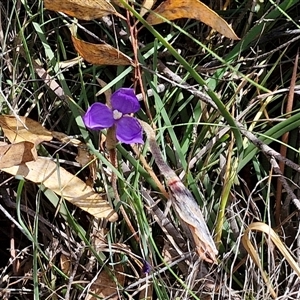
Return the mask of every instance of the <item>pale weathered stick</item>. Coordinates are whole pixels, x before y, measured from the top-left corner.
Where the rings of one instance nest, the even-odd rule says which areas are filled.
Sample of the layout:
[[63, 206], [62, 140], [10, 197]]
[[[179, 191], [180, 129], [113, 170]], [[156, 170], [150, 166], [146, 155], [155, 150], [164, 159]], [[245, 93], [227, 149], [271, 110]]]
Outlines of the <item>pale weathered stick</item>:
[[189, 190], [185, 187], [176, 174], [164, 161], [159, 148], [156, 142], [155, 134], [152, 128], [146, 123], [140, 120], [139, 120], [149, 140], [149, 144], [151, 151], [156, 163], [166, 180], [166, 183], [170, 192], [170, 198], [172, 202], [172, 205], [181, 221], [181, 224], [189, 238], [194, 245], [200, 258], [210, 263], [217, 263], [216, 256], [218, 253], [211, 235], [205, 222], [201, 211], [197, 203]]

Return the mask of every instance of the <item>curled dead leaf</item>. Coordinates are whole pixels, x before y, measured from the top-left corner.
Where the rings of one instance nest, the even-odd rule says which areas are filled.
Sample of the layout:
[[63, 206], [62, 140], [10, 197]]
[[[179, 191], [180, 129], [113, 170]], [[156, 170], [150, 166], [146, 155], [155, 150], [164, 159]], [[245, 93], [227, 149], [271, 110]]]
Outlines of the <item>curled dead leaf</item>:
[[109, 1], [103, 0], [62, 0], [64, 1], [58, 0], [44, 0], [45, 8], [53, 11], [66, 13], [66, 14], [81, 20], [91, 20], [103, 17], [104, 16], [112, 14], [118, 14], [115, 9], [110, 3]]
[[72, 35], [72, 39], [74, 46], [76, 50], [83, 58], [83, 59], [92, 64], [99, 65], [130, 65], [133, 63], [131, 58], [122, 53], [122, 52], [107, 44], [94, 44], [83, 41]]
[[34, 143], [25, 141], [23, 141], [18, 143], [12, 144], [4, 144], [0, 145], [0, 169], [6, 168], [8, 167], [15, 166], [31, 161], [36, 160], [37, 156], [37, 152]]
[[112, 222], [117, 220], [118, 217], [107, 201], [94, 191], [91, 187], [87, 185], [80, 179], [67, 171], [61, 166], [58, 171], [58, 165], [53, 161], [43, 157], [38, 157], [36, 161], [32, 161], [20, 165], [2, 169], [3, 171], [13, 175], [18, 175], [22, 176], [26, 179], [35, 183], [40, 183], [57, 194], [61, 196], [66, 200], [92, 215], [96, 218], [104, 218]]
[[[262, 263], [258, 254], [257, 247], [253, 245], [250, 239], [249, 234], [252, 232], [262, 232], [269, 237], [264, 240], [269, 242], [270, 244], [271, 240], [281, 253], [282, 255], [288, 262], [294, 271], [300, 278], [300, 268], [297, 261], [293, 257], [291, 254], [290, 249], [286, 247], [285, 243], [283, 243], [277, 233], [268, 225], [262, 222], [255, 222], [250, 224], [244, 233], [241, 240], [243, 245], [257, 266], [260, 270], [263, 278], [271, 294], [274, 299], [278, 299], [277, 290], [273, 288], [270, 280], [270, 276], [268, 276], [264, 270], [264, 264]], [[274, 251], [273, 246], [272, 247], [272, 251]]]
[[27, 141], [37, 145], [44, 141], [52, 141], [52, 136], [51, 132], [47, 130], [39, 123], [29, 118], [24, 117], [20, 116], [19, 118], [20, 120], [16, 119], [14, 115], [0, 115], [0, 126], [1, 126], [5, 136], [12, 144], [24, 141]]
[[228, 38], [235, 40], [240, 40], [233, 30], [225, 20], [220, 17], [217, 13], [212, 10], [207, 6], [198, 0], [166, 0], [152, 13], [148, 16], [147, 20], [149, 24], [154, 25], [164, 22], [164, 20], [157, 15], [159, 15], [171, 21], [176, 19], [183, 18], [190, 18], [198, 20], [213, 28], [215, 30]]

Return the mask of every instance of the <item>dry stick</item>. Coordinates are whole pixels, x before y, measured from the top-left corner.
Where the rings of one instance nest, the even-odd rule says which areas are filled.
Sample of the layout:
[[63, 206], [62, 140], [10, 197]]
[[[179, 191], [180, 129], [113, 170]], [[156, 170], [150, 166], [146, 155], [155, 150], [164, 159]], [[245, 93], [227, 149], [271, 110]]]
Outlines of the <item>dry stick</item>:
[[80, 247], [82, 248], [77, 249], [77, 255], [76, 259], [71, 275], [69, 276], [69, 280], [68, 282], [66, 291], [65, 296], [65, 300], [69, 300], [70, 298], [70, 293], [72, 290], [72, 285], [74, 282], [74, 278], [75, 278], [82, 254], [84, 253], [84, 247]]
[[176, 174], [165, 162], [156, 141], [155, 134], [151, 126], [144, 122], [139, 120], [149, 140], [149, 145], [153, 156], [158, 167], [165, 178], [170, 194], [170, 200], [176, 212], [187, 235], [194, 245], [200, 258], [210, 263], [217, 263], [216, 256], [218, 252], [216, 248], [213, 240], [197, 203], [189, 190], [185, 187]]
[[242, 124], [238, 123], [237, 124], [237, 125], [243, 135], [249, 139], [254, 145], [262, 151], [265, 155], [269, 157], [273, 157], [280, 161], [281, 161], [286, 165], [298, 172], [300, 172], [300, 166], [289, 159], [285, 157], [284, 158], [281, 154], [270, 147], [257, 138], [254, 134], [248, 131], [244, 128]]
[[152, 116], [147, 102], [146, 95], [144, 88], [143, 83], [141, 72], [141, 65], [139, 64], [138, 53], [137, 48], [138, 50], [138, 36], [137, 38], [138, 33], [137, 26], [137, 22], [136, 22], [132, 25], [130, 24], [131, 14], [128, 10], [127, 12], [127, 21], [130, 31], [130, 33], [132, 41], [133, 53], [134, 51], [135, 64], [134, 69], [135, 67], [135, 79], [137, 79], [139, 83], [141, 90], [141, 92], [143, 96], [145, 108], [148, 117], [152, 122]]
[[[263, 152], [269, 156], [274, 156], [277, 160], [281, 161], [286, 165], [290, 167], [300, 173], [300, 166], [292, 161], [285, 157], [284, 157], [257, 138], [254, 134], [246, 130], [244, 126], [239, 122], [236, 121], [236, 125], [243, 135], [247, 137], [253, 144]], [[164, 69], [165, 73], [166, 71], [170, 72], [169, 77], [173, 76], [172, 77], [177, 86], [182, 87], [187, 90], [191, 92], [193, 95], [197, 97], [202, 101], [208, 104], [212, 105], [213, 108], [217, 109], [217, 107], [209, 95], [206, 94], [197, 90], [193, 87], [187, 84], [186, 83], [182, 84], [183, 80], [177, 75], [171, 71], [171, 70], [164, 66], [167, 69]], [[225, 128], [224, 133], [225, 135]]]
[[[170, 82], [175, 85], [189, 91], [192, 94], [200, 99], [204, 102], [210, 105], [217, 110], [217, 106], [211, 98], [210, 96], [209, 96], [205, 93], [200, 91], [186, 83], [182, 78], [173, 72], [160, 61], [159, 61], [157, 66], [158, 70], [165, 74], [171, 81]], [[160, 77], [158, 73], [157, 75], [159, 77]]]
[[[298, 35], [287, 42], [283, 44], [268, 52], [263, 53], [263, 54], [248, 58], [244, 58], [232, 63], [232, 65], [234, 65], [241, 64], [246, 62], [253, 61], [261, 60], [282, 49], [288, 46], [296, 41], [300, 39], [299, 31], [297, 30], [294, 31], [290, 33], [294, 34], [293, 33]], [[196, 67], [196, 71], [199, 72], [210, 72], [221, 68], [226, 67], [226, 65], [222, 63], [220, 63], [216, 66], [210, 67], [206, 67], [200, 66]], [[254, 68], [258, 68], [259, 66], [255, 65]]]
[[[287, 215], [287, 210], [290, 198], [289, 200], [288, 196], [284, 202], [283, 212], [281, 211], [282, 207], [281, 205], [282, 201], [282, 184], [280, 179], [279, 177], [277, 182], [276, 197], [276, 205], [275, 214], [276, 224], [278, 225], [280, 222], [281, 215]], [[297, 77], [297, 71], [299, 56], [299, 49], [298, 51], [295, 60], [291, 81], [290, 88], [288, 96], [286, 111], [287, 116], [285, 117], [290, 117], [291, 115], [292, 110], [293, 106], [294, 98], [295, 85]], [[287, 152], [287, 148], [286, 144], [288, 143], [289, 133], [290, 132], [286, 132], [282, 137], [282, 143], [280, 147], [280, 154], [284, 157], [286, 157]], [[279, 162], [280, 171], [284, 174], [284, 164], [283, 162]]]
[[268, 52], [265, 53], [252, 58], [246, 58], [239, 61], [236, 63], [243, 63], [248, 61], [252, 61], [265, 58], [269, 56], [269, 55], [274, 53], [284, 48], [294, 42], [300, 39], [300, 35], [297, 35], [297, 36], [285, 43]]

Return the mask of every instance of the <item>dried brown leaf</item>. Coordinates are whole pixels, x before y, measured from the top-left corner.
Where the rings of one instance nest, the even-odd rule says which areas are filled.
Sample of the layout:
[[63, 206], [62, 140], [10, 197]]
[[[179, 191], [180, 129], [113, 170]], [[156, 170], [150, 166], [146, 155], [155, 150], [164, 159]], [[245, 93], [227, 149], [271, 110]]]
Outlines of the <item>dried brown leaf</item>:
[[19, 143], [2, 145], [0, 147], [0, 169], [1, 169], [22, 164], [31, 161], [36, 160], [37, 156], [35, 145], [30, 142], [24, 141]]
[[218, 32], [227, 37], [234, 40], [239, 40], [238, 36], [237, 36], [233, 30], [225, 20], [220, 17], [217, 13], [212, 10], [207, 6], [201, 2], [197, 0], [166, 0], [154, 11], [156, 14], [151, 13], [147, 19], [149, 24], [154, 25], [164, 22], [164, 20], [157, 15], [158, 14], [171, 21], [176, 19], [183, 18], [190, 18], [198, 20], [202, 22], [211, 27]]
[[[15, 143], [25, 141], [31, 142], [36, 145], [37, 145], [44, 141], [52, 141], [52, 136], [51, 132], [47, 130], [39, 123], [29, 118], [24, 117], [20, 116], [18, 121], [13, 115], [0, 115], [0, 126], [1, 126], [5, 136], [12, 144]], [[24, 127], [23, 123], [26, 126]], [[20, 121], [21, 120], [23, 124]]]
[[100, 298], [105, 298], [115, 293], [116, 293], [116, 295], [108, 298], [112, 300], [117, 300], [118, 298], [117, 287], [116, 282], [111, 278], [115, 278], [119, 285], [123, 286], [125, 282], [124, 269], [122, 265], [118, 264], [119, 265], [115, 265], [114, 269], [110, 270], [111, 274], [107, 274], [109, 273], [105, 270], [100, 273], [98, 277], [92, 285], [90, 291], [90, 292], [95, 294], [99, 297], [95, 297], [90, 294], [89, 293], [85, 299], [86, 300], [96, 300]]
[[92, 64], [99, 65], [131, 65], [133, 60], [127, 56], [120, 51], [111, 46], [107, 44], [95, 44], [89, 43], [79, 39], [73, 35], [71, 35], [74, 46], [76, 50], [83, 58], [83, 59]]
[[67, 275], [70, 276], [72, 269], [71, 257], [66, 255], [62, 253], [60, 256], [60, 264], [62, 272]]
[[156, 1], [157, 0], [144, 0], [140, 11], [140, 15], [143, 16], [147, 13], [148, 13], [149, 10], [151, 10]]
[[91, 20], [100, 18], [107, 15], [114, 14], [118, 14], [115, 9], [110, 3], [109, 1], [103, 0], [48, 0], [44, 0], [44, 4], [47, 9], [58, 12], [63, 12], [69, 15], [78, 19], [85, 20]]
[[66, 200], [92, 215], [96, 218], [104, 218], [110, 221], [116, 221], [118, 217], [107, 201], [94, 191], [91, 187], [87, 185], [80, 179], [67, 171], [63, 167], [59, 167], [56, 163], [43, 157], [38, 157], [36, 161], [29, 162], [21, 165], [8, 168], [4, 168], [1, 170], [13, 175], [21, 175], [26, 179], [35, 183], [41, 183], [46, 187], [62, 197]]
[[88, 164], [94, 160], [95, 160], [95, 156], [90, 154], [90, 153], [87, 147], [83, 145], [82, 145], [78, 147], [78, 153], [75, 159], [81, 166], [84, 166]]

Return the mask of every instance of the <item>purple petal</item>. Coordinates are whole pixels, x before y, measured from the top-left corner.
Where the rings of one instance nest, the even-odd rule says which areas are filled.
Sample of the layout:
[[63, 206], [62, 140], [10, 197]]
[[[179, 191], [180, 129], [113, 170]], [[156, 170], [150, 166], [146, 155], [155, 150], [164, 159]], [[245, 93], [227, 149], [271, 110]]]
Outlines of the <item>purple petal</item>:
[[151, 270], [151, 266], [145, 259], [143, 262], [142, 272], [145, 274], [149, 274]]
[[135, 143], [143, 144], [144, 143], [142, 137], [142, 128], [139, 122], [135, 118], [128, 116], [124, 116], [116, 122], [116, 136], [117, 138], [120, 142], [128, 144]]
[[86, 126], [87, 127], [91, 129], [98, 130], [103, 130], [101, 129], [112, 127], [115, 121], [113, 118], [113, 114], [111, 110], [105, 105], [101, 103], [93, 103], [89, 108], [83, 117], [83, 120]]
[[121, 88], [112, 94], [111, 99], [111, 103], [113, 110], [117, 110], [122, 113], [125, 114], [133, 113], [137, 112], [140, 108], [140, 105], [138, 100], [135, 94], [133, 89], [129, 88]]

